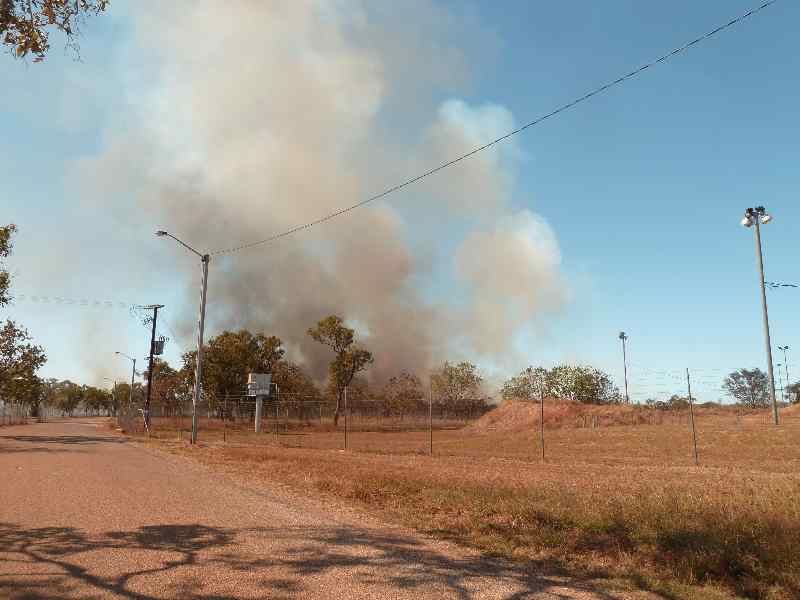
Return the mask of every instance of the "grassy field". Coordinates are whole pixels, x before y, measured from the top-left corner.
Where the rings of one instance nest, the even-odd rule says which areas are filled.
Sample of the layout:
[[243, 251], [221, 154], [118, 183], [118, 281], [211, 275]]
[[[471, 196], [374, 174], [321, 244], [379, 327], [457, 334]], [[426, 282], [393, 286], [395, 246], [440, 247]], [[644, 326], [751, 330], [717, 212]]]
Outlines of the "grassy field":
[[537, 430], [502, 430], [483, 426], [434, 431], [434, 456], [429, 456], [427, 431], [387, 432], [354, 431], [348, 435], [348, 452], [342, 452], [342, 432], [303, 430], [257, 436], [245, 431], [222, 431], [201, 427], [202, 444], [192, 449], [164, 424], [148, 442], [230, 472], [285, 483], [302, 492], [338, 498], [436, 536], [452, 539], [491, 553], [578, 575], [624, 582], [631, 588], [649, 589], [673, 598], [800, 598], [800, 421], [789, 414], [780, 427], [767, 426], [763, 414], [746, 414], [741, 420], [727, 412], [701, 411], [696, 421], [700, 467], [694, 466], [690, 431], [679, 415], [658, 425], [623, 425], [588, 428], [550, 425], [545, 432], [546, 462], [541, 462]]

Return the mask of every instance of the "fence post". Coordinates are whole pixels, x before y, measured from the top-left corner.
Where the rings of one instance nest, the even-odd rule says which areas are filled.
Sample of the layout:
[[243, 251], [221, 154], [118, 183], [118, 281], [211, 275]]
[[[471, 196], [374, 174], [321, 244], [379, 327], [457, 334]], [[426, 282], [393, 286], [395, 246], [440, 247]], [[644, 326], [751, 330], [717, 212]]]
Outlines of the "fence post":
[[433, 453], [433, 445], [432, 422], [432, 384], [429, 383], [429, 417], [428, 421], [429, 427], [429, 453], [432, 457]]
[[255, 420], [254, 429], [256, 434], [260, 434], [261, 430], [262, 411], [263, 405], [263, 396], [257, 394], [255, 404]]
[[544, 388], [543, 385], [540, 389], [540, 435], [541, 455], [541, 459], [543, 463], [545, 460], [545, 451], [544, 428]]
[[347, 386], [344, 389], [344, 445], [344, 449], [347, 450], [347, 446], [348, 422], [348, 417], [347, 394]]
[[695, 424], [693, 412], [693, 402], [691, 392], [691, 386], [689, 370], [687, 367], [686, 372], [687, 379], [688, 397], [690, 413], [690, 418], [693, 440], [693, 448], [695, 464], [696, 466], [699, 464], [698, 457], [697, 442]]

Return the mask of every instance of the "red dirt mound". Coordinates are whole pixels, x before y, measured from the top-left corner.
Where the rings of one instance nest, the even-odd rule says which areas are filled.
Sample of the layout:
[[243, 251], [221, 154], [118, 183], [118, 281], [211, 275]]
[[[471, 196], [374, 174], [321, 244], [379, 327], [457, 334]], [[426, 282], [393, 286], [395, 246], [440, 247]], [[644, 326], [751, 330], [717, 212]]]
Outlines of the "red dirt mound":
[[[555, 399], [545, 399], [544, 422], [546, 427], [581, 427], [646, 424], [651, 423], [655, 415], [653, 410], [646, 407], [635, 405], [610, 405], [606, 406], [590, 405]], [[534, 426], [539, 427], [541, 409], [539, 403], [515, 400], [506, 400], [466, 428], [470, 431], [476, 432], [503, 431], [510, 432], [531, 430]]]

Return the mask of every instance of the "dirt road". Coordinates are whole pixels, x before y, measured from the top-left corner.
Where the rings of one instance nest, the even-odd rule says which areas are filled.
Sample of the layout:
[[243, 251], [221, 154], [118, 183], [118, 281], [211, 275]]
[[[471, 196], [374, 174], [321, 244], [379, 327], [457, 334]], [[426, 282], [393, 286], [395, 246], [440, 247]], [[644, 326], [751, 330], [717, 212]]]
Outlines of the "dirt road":
[[101, 420], [78, 420], [0, 428], [0, 597], [20, 600], [74, 598], [186, 599], [261, 598], [504, 598], [610, 598], [555, 577], [545, 577], [508, 563], [490, 560], [453, 545], [424, 538], [401, 529], [374, 523], [344, 510], [328, 508], [311, 499], [303, 499], [281, 490], [242, 485], [194, 464], [191, 460], [153, 451], [110, 433]]

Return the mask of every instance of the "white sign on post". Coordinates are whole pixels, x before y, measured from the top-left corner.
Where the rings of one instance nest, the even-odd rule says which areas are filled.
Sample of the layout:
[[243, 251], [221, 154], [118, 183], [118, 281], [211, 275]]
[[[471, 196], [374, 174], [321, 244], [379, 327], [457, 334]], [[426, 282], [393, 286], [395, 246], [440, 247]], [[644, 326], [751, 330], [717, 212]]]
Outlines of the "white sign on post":
[[271, 374], [251, 373], [248, 375], [247, 391], [248, 396], [269, 396], [271, 389]]
[[263, 403], [264, 397], [269, 397], [271, 388], [271, 374], [250, 373], [248, 377], [248, 385], [247, 383], [248, 396], [255, 397], [255, 419], [254, 428], [256, 433], [261, 433], [261, 426]]

